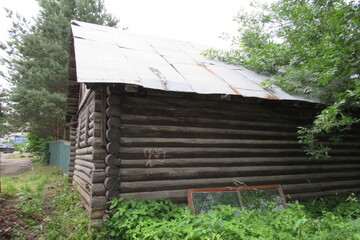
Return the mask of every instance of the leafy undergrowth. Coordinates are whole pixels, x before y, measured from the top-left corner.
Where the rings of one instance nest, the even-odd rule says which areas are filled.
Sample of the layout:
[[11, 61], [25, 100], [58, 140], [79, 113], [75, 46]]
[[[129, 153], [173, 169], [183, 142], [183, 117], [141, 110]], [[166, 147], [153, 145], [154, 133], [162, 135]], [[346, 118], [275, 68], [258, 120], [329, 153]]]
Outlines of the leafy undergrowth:
[[173, 240], [196, 239], [203, 240], [278, 239], [327, 239], [331, 240], [350, 239], [360, 239], [360, 204], [358, 196], [350, 195], [324, 198], [316, 201], [310, 201], [300, 204], [296, 202], [288, 204], [287, 208], [275, 211], [260, 212], [255, 210], [251, 211], [244, 211], [227, 206], [218, 206], [206, 213], [193, 216], [186, 206], [177, 205], [165, 200], [159, 201], [145, 200], [137, 201], [133, 200], [125, 201], [121, 199], [112, 200], [113, 215], [107, 219], [102, 233], [104, 239], [169, 239]]
[[16, 176], [6, 177], [1, 177], [2, 185], [2, 192], [0, 198], [5, 200], [10, 199], [16, 202], [7, 212], [18, 217], [17, 222], [8, 228], [7, 239], [90, 239], [95, 238], [95, 232], [88, 232], [88, 216], [86, 212], [82, 207], [78, 193], [56, 167], [46, 166], [39, 164], [34, 164], [33, 170], [24, 173]]

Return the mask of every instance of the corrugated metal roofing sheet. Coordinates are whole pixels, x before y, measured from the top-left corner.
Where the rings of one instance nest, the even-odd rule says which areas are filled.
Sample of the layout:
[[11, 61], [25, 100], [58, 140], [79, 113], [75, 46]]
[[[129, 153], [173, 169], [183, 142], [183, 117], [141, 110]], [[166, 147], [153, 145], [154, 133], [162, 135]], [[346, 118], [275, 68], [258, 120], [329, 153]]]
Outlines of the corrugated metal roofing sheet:
[[149, 88], [167, 91], [192, 92], [203, 94], [221, 94], [240, 95], [246, 97], [253, 97], [284, 100], [296, 100], [314, 102], [301, 96], [290, 95], [275, 87], [271, 92], [262, 88], [259, 84], [269, 77], [258, 74], [243, 67], [208, 59], [199, 54], [209, 47], [207, 47], [192, 43], [137, 34], [122, 30], [73, 20], [71, 28], [74, 38], [74, 43], [77, 74], [77, 81], [85, 83], [119, 83], [134, 84]]

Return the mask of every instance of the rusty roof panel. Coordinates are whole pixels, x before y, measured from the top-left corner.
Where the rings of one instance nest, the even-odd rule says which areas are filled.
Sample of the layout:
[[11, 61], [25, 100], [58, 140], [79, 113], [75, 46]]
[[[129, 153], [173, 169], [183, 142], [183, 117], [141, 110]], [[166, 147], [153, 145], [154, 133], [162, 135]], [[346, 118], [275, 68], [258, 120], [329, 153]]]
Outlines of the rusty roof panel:
[[149, 88], [167, 91], [192, 92], [203, 94], [221, 94], [240, 95], [246, 97], [252, 97], [285, 100], [296, 100], [317, 102], [313, 100], [308, 100], [301, 96], [295, 96], [287, 94], [277, 87], [270, 90], [264, 88], [259, 84], [270, 77], [261, 75], [242, 67], [208, 59], [199, 54], [209, 47], [186, 42], [143, 35], [108, 27], [76, 21], [72, 21], [72, 26], [78, 82], [91, 83], [119, 83], [134, 84]]

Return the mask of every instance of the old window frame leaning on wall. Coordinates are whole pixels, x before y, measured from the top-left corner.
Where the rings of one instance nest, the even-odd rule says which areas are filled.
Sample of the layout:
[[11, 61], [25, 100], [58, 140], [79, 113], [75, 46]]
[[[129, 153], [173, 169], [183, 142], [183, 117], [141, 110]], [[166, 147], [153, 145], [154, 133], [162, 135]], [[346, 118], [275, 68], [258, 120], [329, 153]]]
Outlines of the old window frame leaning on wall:
[[[273, 193], [271, 196], [279, 197], [273, 202], [275, 203], [272, 207], [276, 209], [280, 208], [287, 207], [285, 196], [282, 189], [281, 185], [277, 184], [275, 185], [268, 185], [250, 186], [234, 187], [210, 188], [188, 189], [187, 194], [188, 205], [191, 210], [193, 214], [203, 213], [209, 210], [213, 207], [217, 205], [230, 205], [234, 207], [238, 207], [241, 209], [256, 209], [261, 210], [261, 208], [265, 208], [269, 209], [270, 206], [269, 201], [266, 201], [265, 195]], [[196, 199], [202, 196], [201, 195], [206, 197], [202, 199], [203, 203], [200, 209], [196, 206], [197, 204]], [[209, 203], [208, 206], [203, 206], [206, 199]], [[207, 199], [210, 195], [215, 196], [211, 199]], [[258, 201], [247, 201], [252, 198]], [[264, 197], [260, 197], [262, 193]], [[217, 196], [213, 194], [217, 194]]]

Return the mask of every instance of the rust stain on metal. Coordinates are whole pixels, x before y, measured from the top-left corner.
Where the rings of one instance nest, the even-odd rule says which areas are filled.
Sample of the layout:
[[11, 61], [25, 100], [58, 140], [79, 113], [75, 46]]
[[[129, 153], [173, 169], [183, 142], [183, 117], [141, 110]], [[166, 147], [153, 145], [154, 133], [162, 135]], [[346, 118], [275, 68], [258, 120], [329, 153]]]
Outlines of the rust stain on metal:
[[218, 75], [211, 70], [212, 69], [207, 68], [204, 64], [197, 62], [196, 61], [196, 65], [201, 67], [210, 73], [216, 76], [222, 80], [222, 81], [226, 83], [229, 88], [235, 93], [238, 95], [241, 95], [240, 92], [239, 92], [232, 86], [226, 81]]
[[270, 93], [269, 92], [266, 96], [267, 99], [277, 99], [279, 98], [274, 95]]
[[161, 84], [164, 89], [164, 90], [168, 90], [168, 85], [167, 87], [168, 82], [166, 78], [158, 69], [151, 67], [149, 67], [149, 70], [155, 74], [160, 80]]

